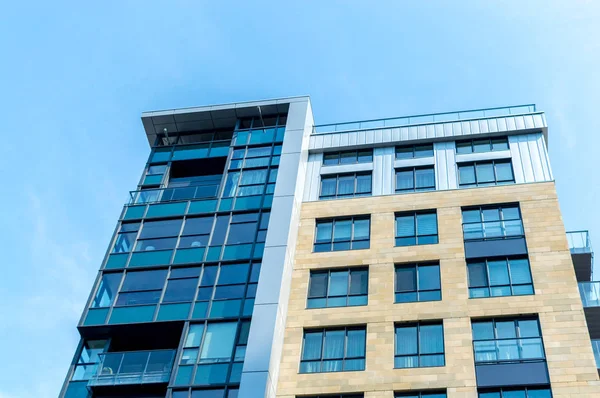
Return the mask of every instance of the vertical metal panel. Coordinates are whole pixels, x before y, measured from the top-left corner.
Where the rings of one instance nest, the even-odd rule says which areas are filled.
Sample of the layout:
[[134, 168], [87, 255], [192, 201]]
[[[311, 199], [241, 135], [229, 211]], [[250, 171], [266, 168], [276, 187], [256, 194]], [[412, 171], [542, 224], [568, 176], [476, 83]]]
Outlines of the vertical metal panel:
[[461, 125], [461, 131], [462, 135], [470, 135], [471, 133], [471, 127], [469, 122], [462, 122]]
[[444, 136], [447, 137], [452, 137], [453, 135], [452, 127], [451, 123], [445, 123], [443, 124], [444, 130]]
[[515, 130], [516, 128], [516, 123], [514, 119], [514, 117], [506, 117], [505, 119], [507, 127], [507, 130]]
[[407, 127], [402, 127], [400, 131], [401, 133], [401, 140], [408, 140], [409, 138], [409, 128]]
[[539, 152], [542, 156], [542, 165], [544, 172], [545, 178], [549, 181], [554, 180], [553, 175], [546, 144], [545, 139], [543, 134], [539, 134], [537, 141]]
[[523, 116], [515, 116], [515, 118], [517, 129], [524, 129], [525, 127], [525, 122]]
[[535, 127], [534, 123], [533, 118], [531, 115], [527, 115], [523, 117], [525, 125], [525, 128], [529, 128], [527, 129], [533, 128]]
[[488, 120], [488, 124], [489, 132], [492, 133], [497, 132], [498, 130], [498, 125], [497, 120], [499, 119], [493, 118], [495, 119], [490, 119]]
[[322, 163], [322, 153], [317, 153], [315, 154], [309, 154], [307, 165], [307, 173], [305, 181], [305, 187], [303, 197], [303, 201], [313, 201], [318, 200], [318, 193], [320, 181], [320, 170]]
[[393, 129], [392, 130], [392, 141], [400, 141], [401, 139], [401, 129], [399, 128], [395, 128]]
[[436, 137], [444, 137], [444, 125], [442, 124], [436, 124], [435, 126], [434, 124], [435, 132]]
[[533, 116], [534, 127], [538, 128], [545, 127], [542, 115], [538, 114], [534, 115]]
[[417, 126], [413, 126], [408, 128], [409, 130], [409, 139], [414, 140], [418, 139], [418, 128]]
[[393, 167], [394, 147], [386, 147], [384, 148], [374, 148], [374, 155], [373, 174], [372, 181], [373, 185], [372, 190], [372, 195], [375, 196], [384, 195], [393, 193], [393, 184], [394, 176]]
[[384, 129], [382, 132], [382, 142], [390, 142], [392, 138], [391, 130], [389, 129]]
[[418, 127], [418, 137], [419, 139], [423, 139], [427, 138], [427, 133], [426, 126], [424, 125]]
[[515, 181], [517, 183], [524, 183], [525, 179], [519, 147], [519, 140], [518, 136], [509, 136], [509, 146], [511, 154], [512, 160], [512, 164]]
[[429, 138], [435, 138], [435, 132], [434, 125], [427, 125], [426, 128], [426, 137]]
[[436, 177], [436, 189], [441, 190], [456, 189], [457, 187], [456, 171], [455, 148], [455, 144], [453, 140], [448, 142], [440, 142], [434, 144]]
[[528, 151], [530, 158], [534, 177], [534, 181], [542, 181], [546, 180], [544, 174], [543, 167], [542, 169], [541, 155], [538, 148], [535, 135], [527, 135], [528, 139], [530, 136], [531, 138], [527, 140]]
[[473, 120], [475, 121], [470, 121], [471, 133], [472, 134], [477, 134], [480, 132], [479, 128], [479, 124], [477, 120]]
[[507, 127], [506, 118], [497, 118], [498, 130], [499, 132], [503, 132], [507, 131], [508, 128]]
[[479, 121], [479, 128], [481, 133], [488, 133], [489, 131], [488, 125], [488, 121], [484, 119]]

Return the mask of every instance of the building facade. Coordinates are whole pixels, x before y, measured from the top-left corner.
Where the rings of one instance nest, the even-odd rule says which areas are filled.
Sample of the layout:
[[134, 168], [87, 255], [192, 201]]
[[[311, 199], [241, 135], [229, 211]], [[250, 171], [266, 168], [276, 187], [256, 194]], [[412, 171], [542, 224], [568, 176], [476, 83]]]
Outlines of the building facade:
[[81, 338], [62, 389], [60, 398], [136, 397], [199, 398], [360, 398], [422, 397], [427, 398], [528, 398], [600, 396], [600, 286], [592, 280], [593, 255], [586, 232], [565, 233], [547, 150], [548, 132], [545, 116], [532, 105], [315, 126], [308, 96], [283, 99], [144, 113], [141, 118], [152, 150], [138, 186], [124, 207], [78, 327]]

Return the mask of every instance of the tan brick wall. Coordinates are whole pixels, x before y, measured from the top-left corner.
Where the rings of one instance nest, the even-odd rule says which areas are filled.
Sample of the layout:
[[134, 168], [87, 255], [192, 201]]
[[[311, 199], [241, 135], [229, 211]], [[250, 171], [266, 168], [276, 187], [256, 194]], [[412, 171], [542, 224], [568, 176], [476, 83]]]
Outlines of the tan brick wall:
[[[447, 388], [449, 398], [477, 398], [470, 319], [474, 317], [520, 314], [539, 314], [554, 397], [600, 397], [600, 385], [557, 199], [554, 182], [518, 185], [304, 203], [302, 208], [277, 396], [291, 398], [297, 395], [349, 392], [365, 392], [366, 398], [393, 398], [393, 391]], [[534, 296], [469, 299], [462, 233], [461, 206], [502, 203], [520, 202], [535, 290]], [[304, 327], [367, 324], [367, 343], [366, 370], [358, 372], [298, 374], [303, 331]], [[305, 309], [309, 272], [313, 269], [350, 266], [369, 265], [369, 301], [367, 306], [326, 309]], [[444, 329], [446, 366], [432, 368], [394, 369], [394, 323], [400, 321], [430, 320], [443, 319]], [[320, 253], [312, 253], [316, 218], [362, 214], [371, 214], [371, 248], [366, 250]], [[440, 260], [443, 300], [434, 302], [394, 304], [394, 263], [426, 261]], [[394, 248], [394, 211], [437, 209], [440, 244]]]

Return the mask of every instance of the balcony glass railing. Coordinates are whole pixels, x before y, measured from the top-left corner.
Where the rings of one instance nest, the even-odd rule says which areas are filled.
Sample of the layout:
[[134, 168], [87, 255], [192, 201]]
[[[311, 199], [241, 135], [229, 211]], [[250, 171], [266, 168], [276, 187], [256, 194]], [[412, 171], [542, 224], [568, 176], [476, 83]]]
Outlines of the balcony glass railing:
[[592, 251], [591, 241], [589, 233], [586, 229], [582, 231], [575, 231], [567, 232], [567, 237], [569, 248], [572, 253], [591, 253]]
[[135, 384], [162, 383], [168, 383], [172, 369], [175, 354], [175, 350], [155, 350], [153, 351], [140, 351], [107, 353], [99, 354], [100, 361], [96, 373], [89, 381], [88, 386], [101, 386]]
[[165, 203], [175, 201], [179, 201], [197, 199], [203, 199], [216, 198], [220, 185], [197, 185], [199, 186], [179, 187], [173, 188], [153, 189], [134, 191], [130, 191], [130, 196], [129, 205], [136, 204]]
[[592, 307], [596, 307], [600, 306], [600, 282], [579, 282], [579, 288], [580, 294], [584, 308]]
[[593, 340], [591, 341], [597, 368], [600, 369], [600, 340]]
[[317, 125], [313, 127], [313, 134], [324, 134], [345, 131], [367, 130], [372, 129], [398, 127], [410, 125], [453, 121], [492, 117], [527, 114], [536, 112], [536, 108], [535, 104], [527, 104], [508, 107], [502, 107], [470, 110], [455, 112], [451, 112], [427, 114], [390, 118], [331, 124], [321, 125]]

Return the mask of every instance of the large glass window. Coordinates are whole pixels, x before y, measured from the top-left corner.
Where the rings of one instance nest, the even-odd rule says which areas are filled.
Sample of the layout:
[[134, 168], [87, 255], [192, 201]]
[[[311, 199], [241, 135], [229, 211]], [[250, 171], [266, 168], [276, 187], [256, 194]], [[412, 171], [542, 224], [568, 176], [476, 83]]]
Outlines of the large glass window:
[[402, 264], [396, 265], [395, 272], [395, 303], [401, 303], [423, 301], [434, 301], [441, 300], [441, 294], [440, 271], [439, 263], [421, 263], [417, 264]]
[[[192, 384], [201, 385], [210, 385], [230, 383], [239, 383], [241, 375], [241, 370], [243, 363], [248, 336], [250, 321], [242, 321], [238, 322], [228, 322], [191, 324], [188, 331], [180, 360], [180, 364], [175, 384], [180, 385]], [[193, 368], [196, 367], [195, 374], [192, 381]]]
[[101, 281], [93, 301], [92, 304], [92, 308], [108, 307], [112, 304], [114, 299], [116, 296], [122, 276], [122, 273], [107, 273], [102, 276]]
[[408, 391], [410, 392], [395, 393], [393, 398], [446, 398], [447, 396], [445, 391]]
[[300, 369], [300, 373], [311, 373], [365, 370], [365, 363], [366, 327], [348, 327], [346, 328], [337, 328], [313, 330], [306, 330], [304, 333], [304, 338]]
[[323, 156], [323, 166], [336, 165], [352, 164], [361, 163], [369, 163], [373, 161], [373, 149], [363, 149], [365, 150], [360, 150], [325, 153]]
[[155, 304], [159, 302], [167, 274], [167, 270], [161, 270], [141, 271], [127, 272], [116, 303], [116, 306]]
[[316, 232], [314, 248], [314, 252], [322, 252], [348, 250], [365, 249], [369, 248], [370, 244], [370, 216], [355, 216], [353, 217], [343, 217], [325, 220], [317, 220], [316, 225]]
[[527, 257], [513, 257], [509, 258], [485, 258], [467, 261], [469, 288], [469, 294], [471, 298], [490, 297], [518, 295], [529, 295], [534, 293], [529, 263]]
[[427, 166], [425, 167], [414, 167], [398, 169], [396, 171], [396, 193], [400, 193], [435, 190], [435, 175], [434, 166]]
[[368, 269], [364, 268], [353, 268], [349, 269], [335, 269], [320, 271], [311, 271], [310, 278], [307, 307], [310, 308], [339, 307], [348, 306], [366, 305], [368, 298]]
[[132, 223], [122, 223], [116, 238], [112, 253], [124, 253], [129, 252], [133, 249], [137, 234], [140, 226], [140, 222], [136, 222]]
[[478, 398], [551, 398], [552, 396], [551, 391], [549, 387], [542, 387], [536, 386], [534, 387], [512, 387], [493, 389], [480, 389], [478, 393]]
[[487, 320], [480, 320], [472, 321], [473, 343], [476, 363], [493, 363], [514, 362], [541, 361], [545, 359], [543, 344], [539, 323], [537, 318], [524, 318], [515, 319], [509, 318], [502, 318]]
[[246, 213], [244, 214], [234, 214], [231, 219], [227, 241], [228, 245], [251, 243], [255, 241], [259, 215], [258, 213]]
[[426, 157], [431, 157], [434, 155], [433, 144], [425, 144], [421, 145], [412, 145], [396, 147], [395, 154], [396, 159], [408, 159]]
[[189, 302], [193, 301], [196, 291], [201, 270], [200, 266], [191, 268], [175, 268], [171, 270], [162, 303], [177, 302]]
[[103, 352], [107, 345], [107, 340], [85, 340], [83, 343], [71, 380], [75, 381], [82, 380], [88, 380], [95, 375], [99, 361], [99, 354]]
[[445, 362], [444, 351], [443, 327], [441, 322], [420, 322], [418, 323], [403, 323], [395, 325], [395, 368], [404, 368], [427, 367], [444, 366]]
[[355, 173], [321, 176], [321, 188], [320, 199], [329, 199], [346, 197], [363, 196], [370, 195], [372, 187], [371, 176], [371, 172], [366, 173]]
[[463, 208], [462, 212], [463, 228], [464, 241], [475, 240], [502, 239], [514, 237], [524, 237], [524, 231], [518, 204], [508, 204], [504, 205], [483, 206]]
[[456, 142], [456, 150], [457, 154], [479, 153], [484, 152], [494, 151], [509, 150], [508, 137], [498, 137], [496, 138], [487, 138], [472, 140], [465, 140]]
[[210, 216], [211, 217], [201, 217], [187, 218], [184, 227], [178, 246], [180, 248], [188, 248], [203, 247], [207, 246], [214, 221], [214, 217]]
[[435, 210], [426, 210], [428, 211], [408, 212], [396, 213], [396, 227], [395, 240], [396, 246], [408, 246], [415, 245], [434, 244], [438, 243], [438, 238], [437, 215]]
[[485, 186], [510, 184], [515, 182], [511, 162], [510, 160], [495, 160], [491, 161], [487, 161], [464, 163], [458, 165], [459, 177], [459, 186], [462, 187]]
[[183, 219], [173, 219], [171, 220], [149, 221], [144, 222], [140, 235], [136, 244], [135, 251], [149, 251], [156, 250], [171, 249], [175, 247], [177, 241], [177, 237], [180, 232]]

